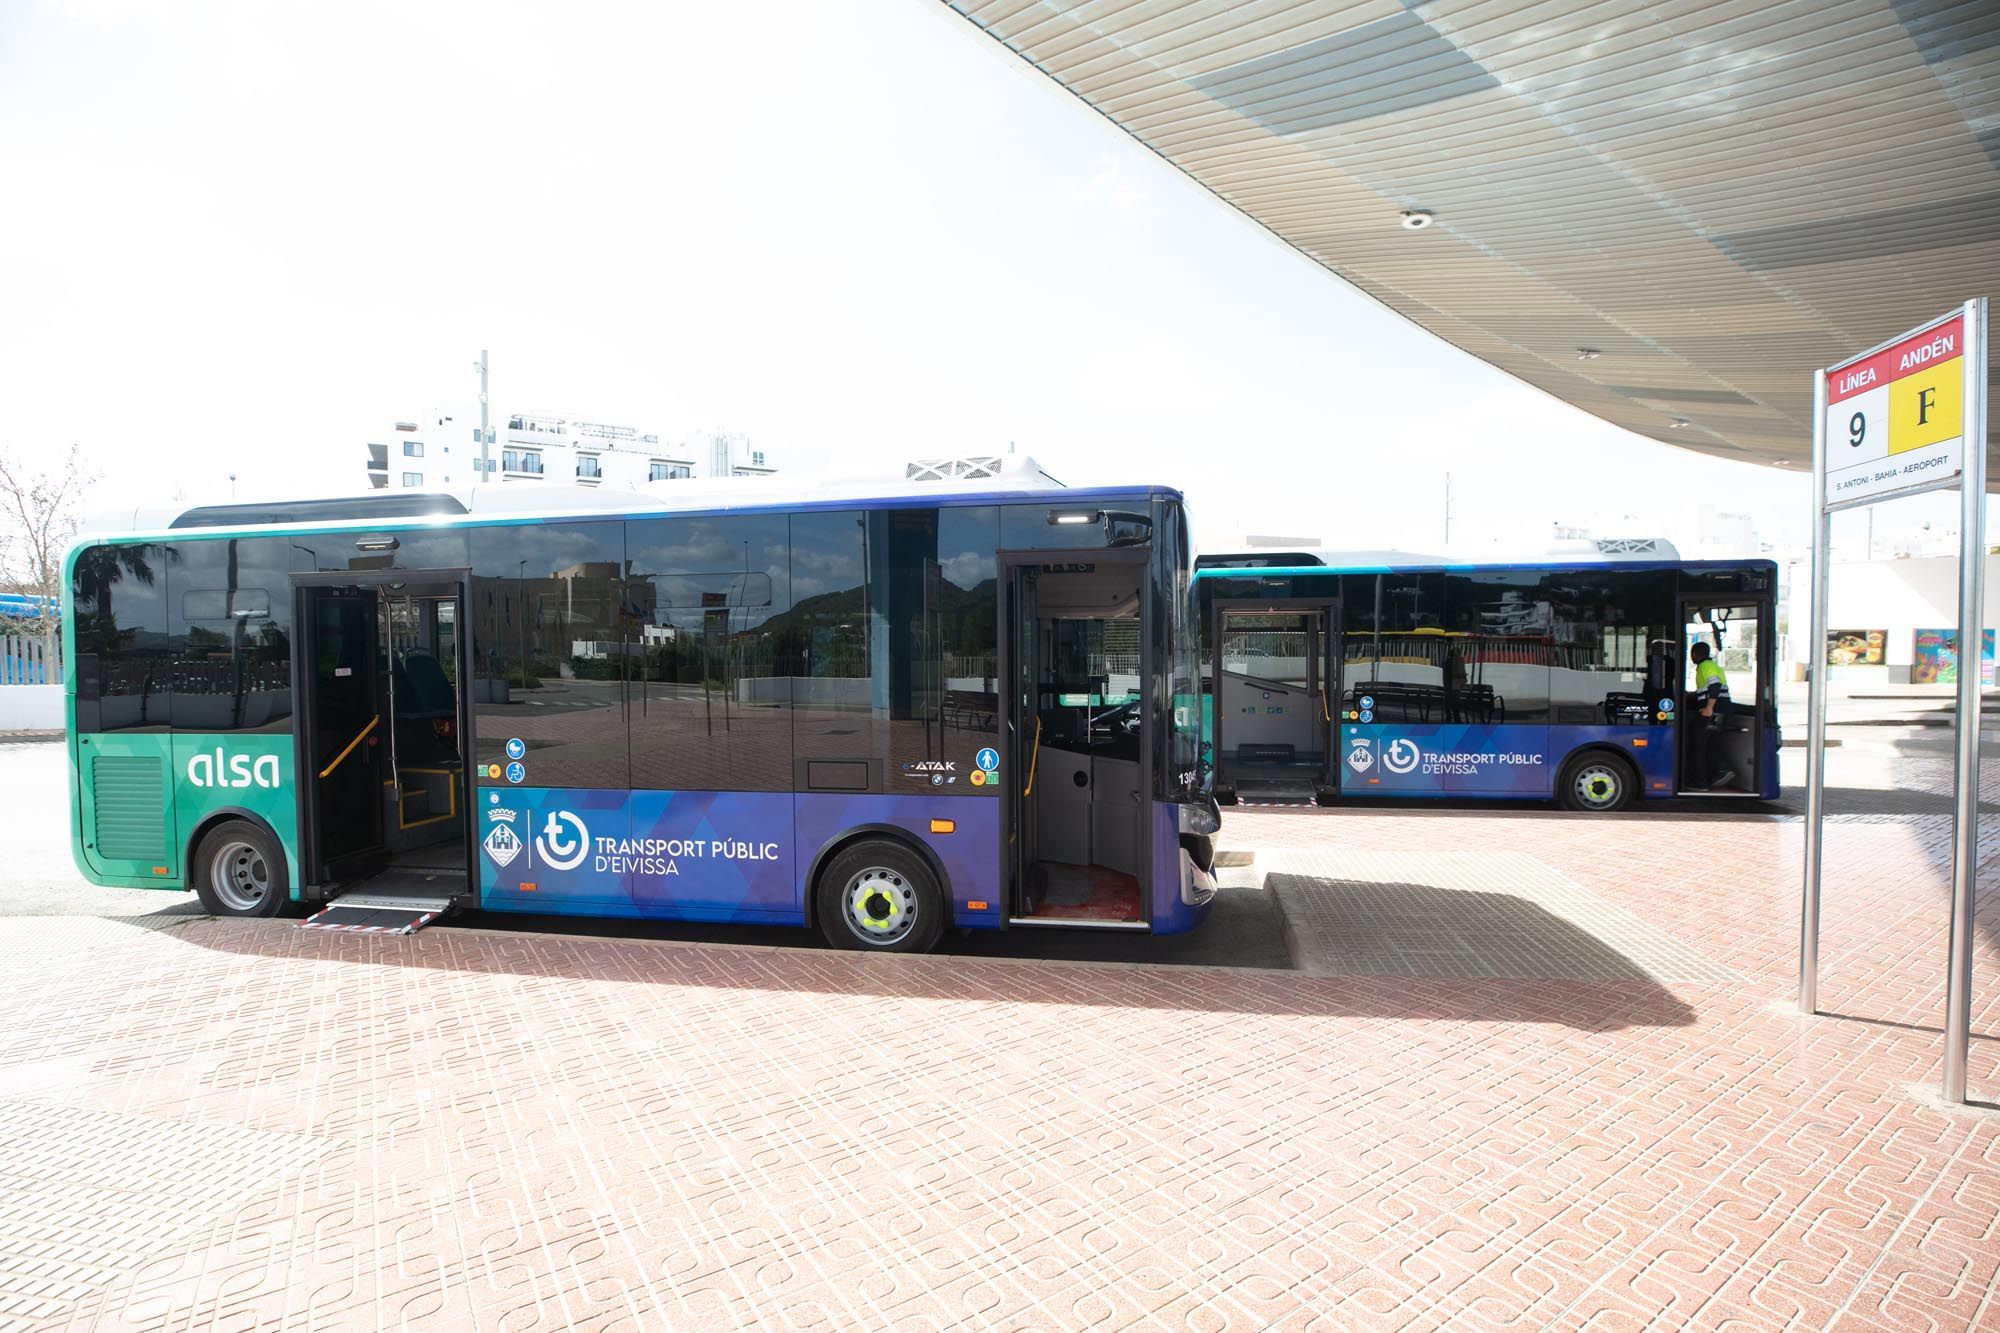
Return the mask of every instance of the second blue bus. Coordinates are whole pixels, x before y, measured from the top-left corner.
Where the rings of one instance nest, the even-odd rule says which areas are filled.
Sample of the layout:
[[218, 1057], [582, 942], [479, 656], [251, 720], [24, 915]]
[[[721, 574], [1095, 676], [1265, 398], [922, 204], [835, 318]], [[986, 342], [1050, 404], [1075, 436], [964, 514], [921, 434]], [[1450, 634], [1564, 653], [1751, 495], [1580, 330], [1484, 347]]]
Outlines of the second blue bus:
[[[1391, 797], [1552, 799], [1574, 810], [1609, 813], [1648, 799], [1771, 800], [1779, 794], [1779, 733], [1774, 687], [1774, 563], [1686, 561], [1661, 556], [1484, 564], [1379, 561], [1311, 551], [1202, 554], [1195, 577], [1204, 636], [1205, 731], [1216, 793], [1223, 801], [1289, 803]], [[1720, 698], [1698, 664], [1705, 657], [1719, 666], [1728, 686]]]

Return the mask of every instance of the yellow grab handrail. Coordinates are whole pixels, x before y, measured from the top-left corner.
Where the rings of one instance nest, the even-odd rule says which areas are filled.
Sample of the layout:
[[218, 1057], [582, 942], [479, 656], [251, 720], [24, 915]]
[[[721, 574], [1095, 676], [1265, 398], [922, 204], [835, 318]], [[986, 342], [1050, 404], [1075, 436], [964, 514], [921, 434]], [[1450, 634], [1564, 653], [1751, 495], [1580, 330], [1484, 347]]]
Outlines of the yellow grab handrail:
[[327, 767], [320, 771], [319, 778], [324, 779], [330, 775], [376, 726], [380, 720], [380, 715], [376, 715], [334, 759]]
[[1038, 715], [1030, 767], [1023, 793], [1024, 797], [1031, 795], [1039, 756], [1039, 743], [1042, 730], [1042, 720]]

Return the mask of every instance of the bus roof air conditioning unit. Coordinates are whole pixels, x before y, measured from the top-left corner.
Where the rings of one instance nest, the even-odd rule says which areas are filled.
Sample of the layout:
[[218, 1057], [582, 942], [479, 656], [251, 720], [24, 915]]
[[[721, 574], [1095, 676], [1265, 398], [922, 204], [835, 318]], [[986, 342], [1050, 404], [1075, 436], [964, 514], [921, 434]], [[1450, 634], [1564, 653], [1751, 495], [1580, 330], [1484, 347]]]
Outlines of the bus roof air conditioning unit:
[[1595, 540], [1594, 544], [1599, 554], [1609, 557], [1678, 560], [1680, 555], [1674, 544], [1660, 538], [1610, 538]]
[[1002, 481], [1023, 489], [1062, 488], [1064, 484], [1046, 472], [1036, 460], [1026, 455], [967, 454], [947, 457], [914, 460], [906, 465], [904, 476], [905, 480], [927, 482], [956, 481]]
[[906, 479], [916, 481], [929, 481], [967, 479], [991, 479], [1000, 476], [1003, 468], [1001, 456], [979, 455], [913, 461], [906, 467]]

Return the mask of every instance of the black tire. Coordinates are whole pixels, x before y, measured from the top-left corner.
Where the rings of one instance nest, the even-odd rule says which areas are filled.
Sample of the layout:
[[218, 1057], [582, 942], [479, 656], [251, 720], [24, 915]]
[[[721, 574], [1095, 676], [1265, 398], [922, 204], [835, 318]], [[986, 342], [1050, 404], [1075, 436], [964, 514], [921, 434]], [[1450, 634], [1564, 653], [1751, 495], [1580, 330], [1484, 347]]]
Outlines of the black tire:
[[1608, 751], [1592, 750], [1572, 756], [1564, 765], [1558, 780], [1557, 799], [1564, 808], [1592, 814], [1612, 813], [1625, 809], [1637, 798], [1640, 779], [1636, 768], [1624, 757]]
[[903, 843], [887, 838], [868, 838], [842, 849], [822, 869], [815, 885], [817, 916], [822, 934], [833, 947], [883, 953], [922, 953], [931, 950], [948, 924], [947, 909], [938, 880], [923, 857]]
[[206, 912], [217, 917], [273, 917], [284, 911], [289, 899], [289, 881], [283, 850], [275, 837], [263, 825], [243, 820], [230, 820], [214, 826], [200, 840], [189, 868], [188, 880]]

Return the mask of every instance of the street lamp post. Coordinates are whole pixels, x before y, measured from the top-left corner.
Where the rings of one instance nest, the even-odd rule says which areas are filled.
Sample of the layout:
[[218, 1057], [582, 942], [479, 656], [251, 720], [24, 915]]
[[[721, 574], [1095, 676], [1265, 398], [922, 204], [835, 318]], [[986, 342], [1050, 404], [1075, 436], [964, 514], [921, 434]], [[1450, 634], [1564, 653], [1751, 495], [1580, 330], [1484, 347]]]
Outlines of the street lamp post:
[[479, 475], [476, 480], [482, 484], [490, 480], [491, 461], [490, 456], [491, 431], [489, 424], [488, 385], [488, 350], [482, 349], [480, 357], [475, 365], [480, 377], [479, 405], [480, 411], [480, 432]]

